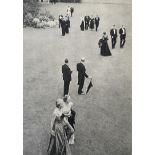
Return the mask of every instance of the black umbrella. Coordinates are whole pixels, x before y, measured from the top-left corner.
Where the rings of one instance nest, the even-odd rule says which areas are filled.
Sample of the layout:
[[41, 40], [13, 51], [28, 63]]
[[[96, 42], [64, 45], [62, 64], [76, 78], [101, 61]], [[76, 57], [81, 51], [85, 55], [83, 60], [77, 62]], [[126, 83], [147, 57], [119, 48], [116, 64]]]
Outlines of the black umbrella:
[[93, 79], [91, 79], [89, 84], [87, 88], [86, 95], [88, 93], [91, 87], [93, 87], [92, 80]]

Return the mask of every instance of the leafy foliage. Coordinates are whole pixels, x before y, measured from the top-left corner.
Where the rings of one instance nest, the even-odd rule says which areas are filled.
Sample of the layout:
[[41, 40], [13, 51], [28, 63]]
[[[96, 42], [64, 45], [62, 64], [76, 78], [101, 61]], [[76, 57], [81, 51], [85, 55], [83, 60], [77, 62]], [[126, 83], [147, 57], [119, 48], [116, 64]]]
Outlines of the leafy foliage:
[[39, 3], [38, 5], [37, 0], [23, 0], [23, 22], [24, 26], [31, 26], [31, 21], [32, 23], [33, 18], [37, 16], [39, 12]]

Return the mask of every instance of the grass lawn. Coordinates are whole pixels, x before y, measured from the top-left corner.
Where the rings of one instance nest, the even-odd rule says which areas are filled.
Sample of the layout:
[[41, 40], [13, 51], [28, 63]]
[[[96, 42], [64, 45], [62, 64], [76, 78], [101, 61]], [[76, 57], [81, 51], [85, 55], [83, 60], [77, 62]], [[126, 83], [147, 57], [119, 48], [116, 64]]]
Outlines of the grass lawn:
[[[56, 18], [60, 14], [65, 14], [68, 5], [72, 5], [74, 7], [75, 11], [71, 20], [71, 26], [70, 33], [64, 37], [61, 35], [61, 31], [58, 27], [54, 28], [41, 29], [27, 28], [23, 28], [24, 40], [24, 54], [24, 114], [23, 118], [24, 122], [23, 126], [24, 130], [23, 139], [24, 137], [24, 143], [23, 147], [24, 155], [47, 155], [46, 151], [50, 136], [50, 121], [53, 110], [55, 107], [55, 102], [58, 97], [62, 97], [63, 91], [63, 83], [61, 71], [61, 67], [66, 57], [69, 59], [70, 65], [74, 71], [72, 75], [72, 82], [70, 86], [70, 92], [71, 98], [74, 104], [74, 108], [77, 113], [76, 122], [76, 131], [75, 135], [76, 141], [75, 145], [71, 146], [72, 155], [132, 155], [132, 123], [131, 86], [132, 82], [131, 73], [132, 46], [131, 27], [131, 5], [123, 4], [71, 4], [59, 3], [55, 5], [43, 5], [41, 10], [49, 10]], [[107, 34], [114, 23], [118, 29], [123, 23], [127, 29], [127, 37], [124, 49], [119, 49], [119, 38], [115, 49], [110, 51], [112, 52], [112, 57], [103, 57], [99, 55], [98, 41], [105, 30]], [[88, 95], [82, 96], [77, 96], [77, 78], [76, 65], [80, 60], [81, 57], [85, 57], [87, 73], [93, 77], [93, 87]], [[79, 30], [80, 16], [88, 14], [98, 14], [101, 20], [98, 32], [88, 30], [88, 31], [83, 32]], [[111, 50], [111, 42], [109, 35], [109, 45]], [[86, 85], [88, 82], [86, 79]]]

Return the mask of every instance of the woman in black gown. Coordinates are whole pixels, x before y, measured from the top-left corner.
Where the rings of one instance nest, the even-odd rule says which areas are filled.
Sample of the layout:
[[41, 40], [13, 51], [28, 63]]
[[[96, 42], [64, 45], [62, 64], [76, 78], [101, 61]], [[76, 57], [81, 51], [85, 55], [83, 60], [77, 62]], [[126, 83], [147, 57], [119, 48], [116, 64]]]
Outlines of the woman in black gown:
[[105, 33], [104, 31], [103, 36], [99, 41], [98, 43], [100, 50], [100, 54], [103, 56], [111, 56], [112, 55], [109, 48], [108, 44], [107, 40], [108, 42], [108, 36], [106, 35], [106, 31]]
[[81, 17], [81, 21], [80, 25], [81, 31], [84, 31], [84, 17]]

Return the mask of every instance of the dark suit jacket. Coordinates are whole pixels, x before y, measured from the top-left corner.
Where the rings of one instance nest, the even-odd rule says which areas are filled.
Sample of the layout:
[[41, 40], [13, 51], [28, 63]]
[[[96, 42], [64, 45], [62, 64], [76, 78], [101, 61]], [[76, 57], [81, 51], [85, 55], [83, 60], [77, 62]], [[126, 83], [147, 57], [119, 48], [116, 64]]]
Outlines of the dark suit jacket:
[[98, 25], [99, 25], [100, 18], [98, 17], [97, 19], [95, 16], [95, 24]]
[[84, 81], [85, 77], [88, 78], [88, 75], [86, 74], [86, 70], [84, 65], [82, 63], [78, 63], [77, 65], [78, 77], [78, 84], [82, 83]]
[[110, 31], [110, 35], [114, 37], [115, 38], [117, 38], [117, 29], [115, 29], [115, 35], [114, 33], [114, 29], [111, 29]]
[[84, 19], [85, 23], [88, 24], [89, 24], [89, 20], [90, 20], [89, 16], [85, 16]]
[[72, 72], [68, 66], [69, 65], [64, 64], [62, 67], [63, 79], [63, 80], [67, 82], [71, 81], [71, 74]]
[[125, 39], [126, 35], [126, 29], [124, 27], [124, 35], [123, 33], [123, 29], [121, 27], [119, 31], [120, 37], [124, 37]]

